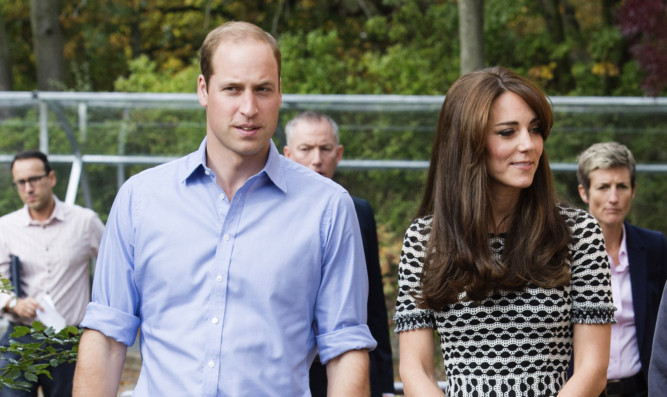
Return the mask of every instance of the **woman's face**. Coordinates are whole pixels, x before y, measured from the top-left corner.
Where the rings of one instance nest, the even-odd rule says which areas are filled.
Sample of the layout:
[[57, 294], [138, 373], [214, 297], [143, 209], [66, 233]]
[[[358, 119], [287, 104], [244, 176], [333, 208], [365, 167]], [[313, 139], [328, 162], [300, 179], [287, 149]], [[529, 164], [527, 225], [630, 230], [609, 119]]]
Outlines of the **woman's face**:
[[514, 93], [508, 91], [496, 98], [492, 105], [486, 133], [486, 161], [487, 171], [491, 181], [491, 194], [497, 198], [508, 195], [517, 197], [521, 190], [531, 185], [543, 151], [543, 131], [541, 123], [536, 114], [521, 97]]
[[631, 209], [631, 202], [635, 195], [635, 190], [631, 184], [631, 179], [630, 170], [625, 167], [613, 167], [604, 169], [597, 169], [589, 173], [589, 189], [587, 193], [583, 186], [579, 185], [579, 192], [583, 201], [588, 204], [589, 211], [598, 221], [603, 229], [610, 227], [620, 226]]

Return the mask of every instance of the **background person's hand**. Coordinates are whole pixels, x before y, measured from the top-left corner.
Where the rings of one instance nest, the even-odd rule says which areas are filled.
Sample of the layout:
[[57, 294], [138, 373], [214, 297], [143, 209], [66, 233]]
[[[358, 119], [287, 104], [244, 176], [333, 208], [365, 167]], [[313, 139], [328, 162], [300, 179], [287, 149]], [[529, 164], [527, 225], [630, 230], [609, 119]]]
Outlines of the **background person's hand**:
[[36, 309], [43, 310], [43, 309], [37, 300], [29, 297], [18, 299], [17, 303], [13, 310], [14, 313], [20, 317], [25, 318], [32, 318], [36, 317]]

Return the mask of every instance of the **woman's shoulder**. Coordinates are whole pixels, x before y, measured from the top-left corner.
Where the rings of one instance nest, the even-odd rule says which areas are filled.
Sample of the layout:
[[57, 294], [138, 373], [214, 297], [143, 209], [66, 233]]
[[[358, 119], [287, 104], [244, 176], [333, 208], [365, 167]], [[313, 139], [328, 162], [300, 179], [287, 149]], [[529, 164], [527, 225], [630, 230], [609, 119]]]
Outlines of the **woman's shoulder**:
[[406, 231], [405, 238], [410, 239], [427, 240], [430, 234], [431, 230], [432, 218], [432, 214], [427, 216], [421, 217], [414, 219]]
[[588, 228], [598, 226], [597, 220], [588, 212], [582, 209], [571, 206], [563, 203], [558, 203], [557, 207], [560, 214], [565, 220], [567, 225], [574, 231], [579, 228]]

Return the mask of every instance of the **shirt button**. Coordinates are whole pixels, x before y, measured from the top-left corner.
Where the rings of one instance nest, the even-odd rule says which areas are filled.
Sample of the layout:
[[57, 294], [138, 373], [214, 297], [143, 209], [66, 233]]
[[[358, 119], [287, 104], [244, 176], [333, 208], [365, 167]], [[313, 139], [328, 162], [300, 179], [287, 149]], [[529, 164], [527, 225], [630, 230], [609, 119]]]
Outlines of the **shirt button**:
[[223, 193], [219, 195], [220, 200], [224, 200], [225, 198], [225, 197], [224, 193]]
[[210, 170], [205, 170], [205, 174], [208, 175], [212, 174], [211, 173]]
[[209, 361], [208, 364], [209, 367], [212, 368], [216, 365], [215, 364], [213, 361]]
[[229, 241], [230, 237], [229, 234], [225, 234], [223, 237], [224, 241]]
[[212, 324], [217, 324], [219, 321], [217, 317], [215, 317], [211, 320]]
[[221, 275], [219, 275], [216, 277], [216, 281], [218, 282], [222, 282], [223, 279]]

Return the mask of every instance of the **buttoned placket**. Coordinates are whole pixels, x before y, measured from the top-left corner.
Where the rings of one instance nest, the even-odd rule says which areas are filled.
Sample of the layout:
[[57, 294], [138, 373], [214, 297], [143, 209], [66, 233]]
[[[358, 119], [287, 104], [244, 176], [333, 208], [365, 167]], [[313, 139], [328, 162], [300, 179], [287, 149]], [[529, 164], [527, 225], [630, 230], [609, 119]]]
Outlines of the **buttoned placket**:
[[220, 360], [224, 359], [220, 355], [223, 329], [225, 322], [225, 313], [228, 284], [229, 271], [231, 264], [231, 256], [238, 227], [245, 200], [245, 195], [248, 189], [249, 180], [236, 193], [229, 204], [226, 196], [218, 186], [220, 193], [217, 198], [216, 203], [219, 224], [221, 225], [215, 257], [211, 273], [213, 277], [213, 284], [211, 298], [208, 313], [209, 328], [206, 347], [204, 383], [204, 396], [216, 396], [221, 374], [219, 372]]

